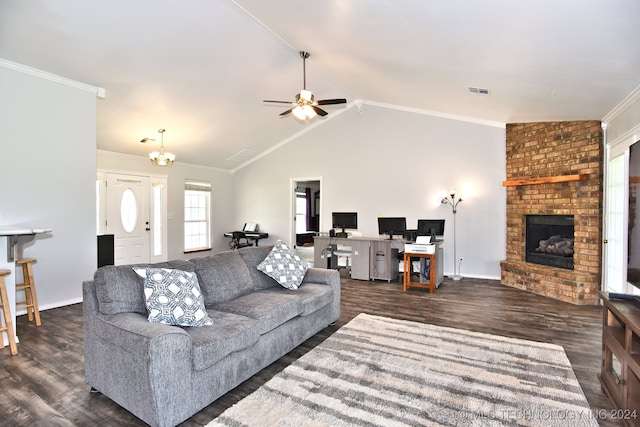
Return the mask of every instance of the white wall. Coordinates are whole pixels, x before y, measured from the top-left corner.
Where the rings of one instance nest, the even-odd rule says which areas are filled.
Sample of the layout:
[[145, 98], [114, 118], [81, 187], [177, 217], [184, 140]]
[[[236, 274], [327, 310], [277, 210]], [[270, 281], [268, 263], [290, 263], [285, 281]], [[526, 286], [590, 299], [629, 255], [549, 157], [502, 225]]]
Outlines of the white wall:
[[237, 216], [233, 212], [232, 198], [231, 173], [218, 169], [183, 163], [176, 161], [173, 166], [164, 168], [153, 166], [147, 157], [128, 155], [98, 150], [97, 155], [97, 167], [104, 170], [151, 175], [167, 175], [168, 235], [168, 259], [187, 259], [205, 255], [208, 253], [184, 253], [183, 225], [184, 221], [184, 186], [185, 180], [199, 180], [211, 183], [211, 195], [212, 209], [211, 213], [212, 227], [212, 242], [213, 252], [228, 250], [228, 239], [223, 236], [223, 232], [235, 230], [244, 224], [234, 220]]
[[453, 274], [453, 216], [450, 207], [438, 204], [438, 196], [451, 187], [468, 196], [459, 206], [457, 217], [457, 255], [463, 259], [461, 275], [498, 279], [500, 275], [499, 261], [505, 259], [506, 219], [506, 192], [501, 184], [505, 177], [505, 128], [365, 105], [360, 113], [352, 108], [235, 173], [233, 179], [233, 187], [235, 211], [242, 218], [249, 218], [259, 223], [262, 229], [270, 233], [270, 244], [277, 239], [289, 241], [291, 217], [290, 178], [322, 177], [321, 211], [321, 230], [329, 230], [331, 211], [358, 211], [359, 231], [364, 236], [377, 236], [377, 216], [406, 216], [409, 228], [415, 228], [418, 218], [446, 218], [445, 274]]
[[23, 256], [38, 258], [34, 271], [40, 308], [45, 309], [82, 301], [81, 285], [83, 280], [92, 279], [96, 265], [95, 206], [96, 99], [96, 94], [39, 76], [29, 74], [0, 66], [0, 127], [2, 134], [0, 145], [3, 155], [0, 173], [0, 224], [53, 228], [52, 235], [39, 235], [36, 240], [25, 245]]

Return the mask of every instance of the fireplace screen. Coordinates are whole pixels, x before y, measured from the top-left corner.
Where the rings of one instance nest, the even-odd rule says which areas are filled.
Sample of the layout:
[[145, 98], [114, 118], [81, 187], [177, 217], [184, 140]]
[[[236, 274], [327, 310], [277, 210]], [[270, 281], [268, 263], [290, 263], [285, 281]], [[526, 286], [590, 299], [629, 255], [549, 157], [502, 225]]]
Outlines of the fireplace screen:
[[551, 266], [568, 269], [574, 269], [573, 255], [574, 251], [574, 215], [526, 215], [526, 222], [525, 245], [525, 261], [527, 262]]

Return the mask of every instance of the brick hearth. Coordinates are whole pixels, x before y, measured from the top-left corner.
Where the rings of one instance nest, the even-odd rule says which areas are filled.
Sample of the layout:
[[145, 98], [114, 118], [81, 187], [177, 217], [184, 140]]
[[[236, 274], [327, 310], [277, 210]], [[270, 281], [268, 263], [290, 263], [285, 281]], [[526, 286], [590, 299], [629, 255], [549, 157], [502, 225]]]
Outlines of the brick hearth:
[[[602, 180], [602, 129], [599, 121], [572, 121], [568, 122], [555, 122], [508, 124], [506, 128], [506, 181], [515, 181], [580, 175], [580, 179], [575, 181], [540, 183], [525, 182], [507, 186], [507, 233], [506, 260], [501, 261], [501, 279], [503, 284], [576, 304], [597, 304], [601, 270]], [[529, 214], [554, 215], [574, 215], [574, 270], [539, 265], [525, 262], [525, 217]]]

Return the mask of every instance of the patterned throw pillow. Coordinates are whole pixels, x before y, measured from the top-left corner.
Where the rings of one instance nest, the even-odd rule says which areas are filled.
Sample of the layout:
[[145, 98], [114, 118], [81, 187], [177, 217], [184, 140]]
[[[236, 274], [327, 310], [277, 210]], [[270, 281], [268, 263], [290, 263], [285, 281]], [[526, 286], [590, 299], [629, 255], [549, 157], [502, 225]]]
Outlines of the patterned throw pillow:
[[180, 270], [161, 268], [133, 268], [137, 274], [145, 279], [144, 288], [145, 300], [148, 311], [148, 321], [155, 323], [160, 323], [178, 326], [201, 326], [213, 324], [206, 311], [196, 274]]
[[284, 287], [291, 290], [297, 290], [309, 267], [308, 263], [304, 261], [282, 241], [278, 240], [271, 251], [267, 256], [256, 268], [275, 280]]

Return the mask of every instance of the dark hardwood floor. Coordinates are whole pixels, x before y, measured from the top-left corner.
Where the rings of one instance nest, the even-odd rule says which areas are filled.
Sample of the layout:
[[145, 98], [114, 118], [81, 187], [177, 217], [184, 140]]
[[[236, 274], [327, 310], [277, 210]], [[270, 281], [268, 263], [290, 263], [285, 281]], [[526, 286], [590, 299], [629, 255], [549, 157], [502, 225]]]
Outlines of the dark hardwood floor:
[[[494, 334], [552, 343], [563, 346], [592, 409], [607, 414], [612, 406], [601, 390], [598, 377], [600, 366], [602, 308], [595, 306], [577, 306], [503, 286], [497, 281], [466, 278], [459, 282], [446, 280], [434, 294], [415, 288], [404, 293], [400, 282], [369, 282], [346, 279], [343, 272], [341, 316], [336, 325], [325, 329], [279, 360], [219, 399], [182, 424], [182, 426], [201, 426], [206, 424], [326, 338], [361, 312]], [[17, 325], [20, 340], [18, 356], [11, 356], [8, 347], [0, 350], [0, 426], [141, 426], [146, 425], [101, 394], [92, 394], [83, 379], [82, 305], [78, 304], [42, 312], [42, 326], [37, 328], [23, 316], [18, 316]], [[602, 426], [618, 426], [618, 422], [608, 419], [599, 419]]]

